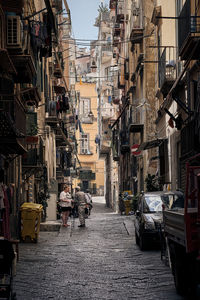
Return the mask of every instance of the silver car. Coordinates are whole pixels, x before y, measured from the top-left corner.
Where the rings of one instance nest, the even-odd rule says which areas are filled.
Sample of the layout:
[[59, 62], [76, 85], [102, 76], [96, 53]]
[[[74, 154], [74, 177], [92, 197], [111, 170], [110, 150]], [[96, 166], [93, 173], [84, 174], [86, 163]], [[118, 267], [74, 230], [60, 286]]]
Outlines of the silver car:
[[184, 207], [184, 198], [183, 193], [176, 191], [162, 192], [164, 191], [158, 191], [156, 192], [146, 192], [141, 194], [139, 198], [138, 203], [135, 220], [135, 234], [136, 242], [139, 246], [141, 250], [145, 250], [148, 245], [154, 243], [160, 243], [160, 231], [162, 226], [163, 216], [162, 211], [166, 208], [176, 209], [176, 207]]

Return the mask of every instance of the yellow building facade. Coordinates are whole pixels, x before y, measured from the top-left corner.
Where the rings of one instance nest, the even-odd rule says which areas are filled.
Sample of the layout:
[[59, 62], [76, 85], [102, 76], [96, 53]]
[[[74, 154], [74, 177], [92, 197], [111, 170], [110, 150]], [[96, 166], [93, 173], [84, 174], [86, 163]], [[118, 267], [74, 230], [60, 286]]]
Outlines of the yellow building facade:
[[96, 139], [98, 130], [97, 125], [97, 100], [96, 83], [80, 82], [75, 84], [76, 93], [79, 95], [77, 103], [77, 107], [78, 115], [76, 136], [77, 142], [77, 150], [78, 158], [80, 162], [80, 168], [78, 173], [78, 177], [74, 181], [74, 185], [80, 185], [84, 191], [88, 188], [93, 195], [104, 195], [104, 160], [99, 160], [98, 157]]

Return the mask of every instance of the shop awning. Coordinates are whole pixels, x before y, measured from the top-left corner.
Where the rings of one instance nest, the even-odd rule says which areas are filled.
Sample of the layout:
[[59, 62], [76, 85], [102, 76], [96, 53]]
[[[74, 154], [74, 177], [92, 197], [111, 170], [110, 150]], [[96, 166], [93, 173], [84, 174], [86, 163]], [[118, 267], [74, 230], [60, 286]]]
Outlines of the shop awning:
[[147, 142], [143, 142], [139, 147], [137, 151], [140, 151], [149, 149], [157, 147], [158, 147], [167, 139], [154, 139], [156, 140], [152, 140]]

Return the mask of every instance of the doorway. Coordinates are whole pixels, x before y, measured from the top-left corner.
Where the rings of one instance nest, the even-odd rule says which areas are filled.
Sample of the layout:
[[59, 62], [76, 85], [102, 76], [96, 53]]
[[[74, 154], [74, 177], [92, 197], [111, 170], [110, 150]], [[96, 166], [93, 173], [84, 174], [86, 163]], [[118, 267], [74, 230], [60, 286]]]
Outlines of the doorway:
[[89, 190], [89, 181], [82, 181], [82, 186], [84, 193], [88, 188]]

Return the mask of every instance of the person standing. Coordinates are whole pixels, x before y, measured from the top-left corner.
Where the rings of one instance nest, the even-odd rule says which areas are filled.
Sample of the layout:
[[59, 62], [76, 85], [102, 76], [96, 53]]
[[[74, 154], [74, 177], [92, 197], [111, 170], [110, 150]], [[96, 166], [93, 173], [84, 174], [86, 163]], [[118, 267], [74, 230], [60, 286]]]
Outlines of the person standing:
[[62, 218], [63, 226], [66, 227], [70, 226], [71, 225], [67, 224], [70, 212], [71, 212], [72, 208], [72, 198], [70, 192], [69, 193], [70, 189], [69, 186], [65, 185], [64, 186], [63, 190], [60, 194], [60, 201], [59, 205], [61, 206]]
[[91, 214], [92, 206], [93, 208], [92, 203], [92, 197], [90, 193], [90, 191], [91, 190], [87, 189], [85, 195], [88, 206], [88, 214], [89, 216]]
[[80, 224], [78, 227], [85, 227], [85, 209], [87, 204], [87, 200], [86, 199], [85, 194], [78, 185], [75, 189], [75, 203], [76, 203], [78, 207], [78, 211]]

